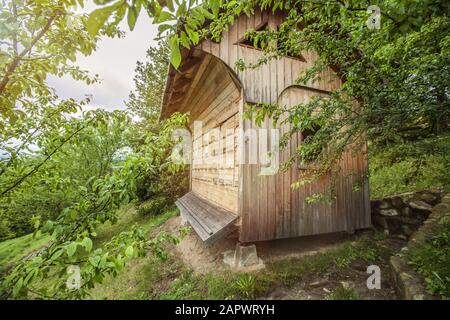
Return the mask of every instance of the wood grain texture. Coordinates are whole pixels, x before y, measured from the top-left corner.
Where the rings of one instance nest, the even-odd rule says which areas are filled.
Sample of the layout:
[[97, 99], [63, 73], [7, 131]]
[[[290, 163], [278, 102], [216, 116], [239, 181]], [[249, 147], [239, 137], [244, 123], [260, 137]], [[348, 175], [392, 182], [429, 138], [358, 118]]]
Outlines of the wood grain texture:
[[198, 196], [193, 192], [189, 192], [181, 198], [176, 201], [176, 204], [180, 211], [184, 219], [188, 220], [191, 225], [199, 236], [207, 245], [211, 245], [235, 229], [234, 221], [238, 218], [236, 216], [220, 207], [215, 205], [208, 201]]
[[[366, 149], [355, 153], [349, 150], [343, 156], [336, 166], [338, 173], [336, 181], [331, 180], [331, 173], [323, 176], [318, 180], [295, 189], [291, 188], [292, 183], [300, 179], [308, 177], [308, 171], [299, 169], [297, 161], [286, 171], [280, 171], [276, 176], [260, 176], [261, 165], [245, 165], [246, 169], [242, 171], [244, 182], [244, 191], [241, 200], [243, 204], [240, 214], [243, 221], [240, 232], [240, 241], [248, 242], [301, 236], [360, 229], [370, 227], [369, 197], [367, 183], [364, 178], [367, 171]], [[314, 89], [292, 87], [284, 91], [279, 101], [280, 105], [291, 106], [304, 102], [321, 93]], [[287, 146], [280, 151], [280, 163], [286, 162], [301, 145], [302, 141], [301, 134], [295, 134], [291, 139]], [[316, 194], [327, 194], [332, 186], [336, 189], [335, 199], [330, 202], [310, 202], [306, 199]], [[290, 129], [288, 124], [279, 127], [281, 135]], [[272, 124], [266, 120], [262, 126], [269, 129]], [[255, 123], [246, 123], [246, 126], [255, 127]], [[355, 190], [363, 180], [362, 188]]]

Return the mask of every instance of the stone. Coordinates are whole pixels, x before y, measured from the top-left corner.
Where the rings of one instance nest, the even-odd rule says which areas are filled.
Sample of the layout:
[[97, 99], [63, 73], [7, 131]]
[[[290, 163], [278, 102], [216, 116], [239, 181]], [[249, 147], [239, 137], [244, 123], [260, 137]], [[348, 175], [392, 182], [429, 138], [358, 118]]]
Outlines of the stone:
[[379, 213], [380, 213], [380, 215], [389, 217], [398, 216], [399, 214], [397, 210], [395, 209], [381, 209]]
[[325, 279], [321, 279], [316, 281], [315, 281], [309, 284], [310, 287], [314, 288], [321, 287], [329, 283], [329, 281]]
[[385, 217], [384, 217], [377, 215], [373, 215], [372, 218], [372, 223], [375, 225], [384, 229], [388, 229], [388, 225]]
[[252, 270], [258, 270], [264, 268], [265, 266], [262, 260], [258, 257], [256, 247], [255, 245], [243, 246], [237, 242], [235, 250], [228, 250], [223, 253], [223, 262], [227, 265], [235, 269], [244, 269], [249, 271]]
[[425, 202], [420, 200], [413, 200], [409, 202], [409, 206], [414, 209], [426, 211], [431, 211], [432, 207], [432, 206]]
[[378, 207], [381, 209], [388, 209], [392, 207], [391, 200], [389, 199], [384, 199], [380, 200]]
[[450, 205], [446, 203], [441, 203], [433, 207], [433, 211], [437, 211], [446, 212], [450, 211]]
[[401, 226], [402, 224], [400, 220], [396, 217], [387, 217], [386, 220], [388, 225], [389, 233], [390, 235], [397, 234], [401, 233]]
[[238, 243], [236, 246], [236, 260], [238, 264], [238, 267], [245, 267], [255, 265], [259, 263], [259, 260], [257, 254], [256, 247], [253, 243], [253, 245], [246, 246], [242, 246]]
[[434, 205], [438, 199], [438, 197], [432, 193], [430, 192], [425, 192], [420, 194], [419, 193], [418, 197], [420, 200], [426, 202], [427, 204]]
[[392, 206], [396, 209], [402, 209], [405, 205], [402, 198], [398, 196], [396, 196], [391, 199]]
[[403, 207], [400, 211], [400, 213], [402, 216], [409, 217], [412, 215], [412, 211], [410, 207], [406, 206], [407, 207]]
[[422, 224], [422, 221], [420, 219], [409, 217], [402, 217], [404, 216], [400, 217], [400, 220], [402, 224], [409, 224], [407, 225], [417, 226]]
[[401, 234], [397, 235], [396, 234], [396, 238], [397, 238], [401, 240], [407, 241], [407, 237], [405, 235]]
[[223, 262], [227, 265], [233, 268], [237, 267], [236, 266], [235, 251], [231, 250], [228, 250], [223, 253]]
[[412, 235], [415, 230], [409, 226], [407, 225], [403, 225], [401, 226], [402, 232], [403, 234], [408, 237]]
[[190, 226], [190, 225], [187, 219], [185, 219], [181, 214], [180, 216], [179, 223], [181, 228], [187, 227]]

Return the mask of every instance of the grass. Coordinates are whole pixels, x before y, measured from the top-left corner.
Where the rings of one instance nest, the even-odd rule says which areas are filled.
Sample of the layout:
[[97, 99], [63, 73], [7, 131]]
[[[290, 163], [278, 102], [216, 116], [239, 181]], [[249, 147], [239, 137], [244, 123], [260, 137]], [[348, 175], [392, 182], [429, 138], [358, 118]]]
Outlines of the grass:
[[[169, 276], [177, 269], [183, 267], [180, 265], [175, 265], [166, 261], [162, 261], [151, 255], [148, 255], [144, 257], [136, 258], [128, 263], [125, 268], [118, 276], [114, 277], [107, 276], [103, 283], [97, 285], [91, 292], [91, 299], [135, 299], [139, 300], [144, 299], [154, 298], [151, 293], [151, 288], [156, 285], [161, 280]], [[120, 209], [118, 221], [114, 224], [107, 223], [99, 228], [97, 237], [95, 238], [94, 245], [98, 246], [102, 243], [110, 239], [115, 235], [130, 228], [133, 224], [137, 224], [147, 233], [159, 226], [172, 217], [177, 215], [179, 211], [175, 208], [171, 208], [160, 215], [150, 217], [138, 214], [135, 205], [130, 205]]]
[[359, 298], [357, 294], [355, 293], [353, 289], [344, 287], [343, 286], [339, 286], [333, 290], [324, 297], [324, 300], [358, 300]]
[[95, 244], [99, 245], [106, 241], [110, 240], [114, 236], [129, 229], [132, 225], [137, 224], [147, 232], [151, 229], [160, 225], [170, 218], [178, 214], [178, 210], [174, 207], [170, 208], [161, 214], [156, 216], [151, 216], [151, 217], [138, 214], [135, 204], [130, 204], [119, 209], [117, 222], [114, 224], [107, 222], [99, 227], [97, 231], [97, 235], [95, 238]]
[[17, 238], [4, 241], [0, 243], [0, 273], [4, 271], [7, 267], [13, 265], [18, 261], [44, 245], [50, 240], [50, 236], [45, 236], [43, 235], [35, 237], [34, 238], [33, 234], [29, 234]]
[[[126, 288], [128, 279], [123, 278], [119, 281], [123, 282], [121, 288], [115, 287], [116, 297], [125, 298], [176, 299], [250, 299], [264, 296], [280, 285], [290, 287], [306, 277], [329, 272], [334, 268], [348, 268], [355, 260], [362, 260], [376, 264], [383, 256], [390, 254], [382, 244], [382, 238], [374, 239], [364, 237], [352, 242], [347, 242], [333, 250], [311, 256], [307, 256], [300, 259], [281, 259], [267, 264], [266, 270], [256, 273], [236, 273], [225, 271], [210, 273], [203, 275], [197, 275], [183, 264], [174, 254], [166, 261], [157, 261], [147, 257], [136, 265], [139, 269], [138, 279], [133, 279], [138, 286]], [[345, 296], [343, 292], [337, 291], [328, 298], [338, 299]], [[347, 296], [356, 299], [357, 297], [347, 292]], [[107, 289], [103, 293], [108, 293]]]

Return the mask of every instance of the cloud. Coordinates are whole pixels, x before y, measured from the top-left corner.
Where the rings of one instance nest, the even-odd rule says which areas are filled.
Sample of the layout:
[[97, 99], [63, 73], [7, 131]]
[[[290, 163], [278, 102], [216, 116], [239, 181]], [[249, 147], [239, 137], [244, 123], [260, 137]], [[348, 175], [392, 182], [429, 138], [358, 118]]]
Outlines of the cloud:
[[[129, 92], [134, 88], [133, 78], [136, 61], [144, 61], [146, 51], [150, 46], [157, 44], [154, 40], [157, 34], [157, 26], [153, 25], [144, 10], [139, 17], [134, 30], [130, 33], [125, 21], [121, 21], [120, 28], [128, 34], [123, 38], [115, 38], [113, 39], [105, 37], [99, 41], [96, 51], [91, 55], [86, 57], [81, 55], [77, 57], [76, 64], [81, 68], [88, 71], [93, 75], [97, 73], [102, 80], [101, 83], [89, 86], [82, 82], [78, 81], [74, 81], [71, 77], [67, 76], [60, 78], [52, 76], [47, 79], [47, 83], [56, 90], [56, 94], [62, 99], [73, 98], [79, 100], [83, 99], [87, 95], [92, 95], [92, 106], [101, 106], [107, 110], [124, 109], [125, 107], [124, 101], [127, 100]], [[89, 13], [93, 8], [86, 8]]]

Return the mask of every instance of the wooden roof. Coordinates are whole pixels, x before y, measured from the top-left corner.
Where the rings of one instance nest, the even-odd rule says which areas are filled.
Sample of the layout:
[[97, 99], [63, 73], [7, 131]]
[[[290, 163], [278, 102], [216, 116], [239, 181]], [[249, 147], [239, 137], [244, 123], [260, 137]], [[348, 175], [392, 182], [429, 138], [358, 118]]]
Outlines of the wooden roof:
[[161, 118], [163, 119], [169, 116], [173, 111], [173, 106], [179, 106], [175, 109], [179, 110], [180, 105], [186, 103], [189, 89], [194, 87], [198, 79], [197, 75], [201, 74], [200, 70], [204, 60], [205, 60], [205, 54], [200, 50], [194, 49], [190, 50], [182, 49], [182, 60], [178, 69], [175, 69], [170, 63], [161, 108]]

